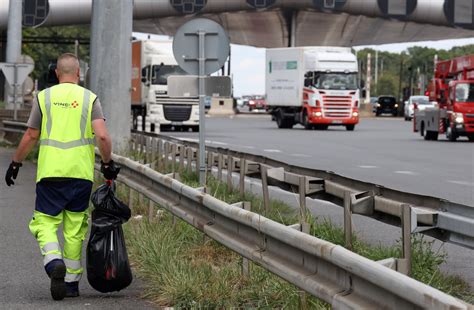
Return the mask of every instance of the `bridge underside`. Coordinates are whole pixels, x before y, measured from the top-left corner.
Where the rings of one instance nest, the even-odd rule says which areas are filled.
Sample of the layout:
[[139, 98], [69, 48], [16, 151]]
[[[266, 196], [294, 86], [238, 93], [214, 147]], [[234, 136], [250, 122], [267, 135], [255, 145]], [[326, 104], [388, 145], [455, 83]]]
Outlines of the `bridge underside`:
[[[261, 47], [288, 47], [293, 40], [295, 46], [323, 45], [342, 46], [372, 45], [390, 43], [466, 38], [473, 37], [474, 32], [471, 30], [459, 29], [446, 26], [437, 26], [429, 24], [421, 24], [413, 22], [403, 22], [375, 17], [359, 16], [344, 13], [338, 14], [301, 10], [292, 12], [276, 9], [277, 10], [254, 12], [239, 12], [198, 15], [215, 20], [225, 27], [233, 43]], [[168, 35], [172, 36], [180, 25], [197, 16], [164, 17], [150, 19], [134, 20], [134, 31]]]

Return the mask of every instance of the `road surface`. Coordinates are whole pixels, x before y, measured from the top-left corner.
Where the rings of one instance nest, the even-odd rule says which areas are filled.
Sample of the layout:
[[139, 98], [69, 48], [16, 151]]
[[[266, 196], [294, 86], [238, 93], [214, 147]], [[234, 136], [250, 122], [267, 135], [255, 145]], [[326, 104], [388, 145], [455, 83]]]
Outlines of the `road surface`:
[[[293, 129], [278, 129], [268, 115], [249, 115], [232, 118], [206, 118], [207, 140], [210, 145], [261, 155], [292, 164], [316, 169], [329, 170], [345, 176], [378, 184], [403, 191], [438, 197], [467, 205], [474, 206], [474, 144], [465, 139], [454, 143], [449, 142], [442, 136], [439, 141], [427, 141], [411, 131], [412, 122], [406, 122], [399, 118], [383, 117], [379, 118], [363, 119], [354, 132], [348, 132], [342, 127], [330, 127], [328, 131], [305, 130], [298, 125]], [[183, 132], [163, 132], [170, 136], [197, 141], [199, 133]]]
[[118, 293], [104, 294], [95, 291], [88, 285], [85, 273], [80, 285], [81, 297], [59, 301], [52, 301], [49, 290], [49, 279], [45, 273], [39, 248], [34, 238], [29, 231], [28, 226], [34, 207], [36, 166], [26, 161], [20, 171], [14, 186], [6, 187], [4, 180], [4, 174], [10, 162], [13, 151], [0, 148], [0, 170], [1, 174], [0, 191], [0, 234], [1, 238], [0, 247], [0, 309], [32, 309], [36, 310], [73, 309], [156, 309], [139, 297], [141, 291], [138, 280], [135, 280], [132, 286]]

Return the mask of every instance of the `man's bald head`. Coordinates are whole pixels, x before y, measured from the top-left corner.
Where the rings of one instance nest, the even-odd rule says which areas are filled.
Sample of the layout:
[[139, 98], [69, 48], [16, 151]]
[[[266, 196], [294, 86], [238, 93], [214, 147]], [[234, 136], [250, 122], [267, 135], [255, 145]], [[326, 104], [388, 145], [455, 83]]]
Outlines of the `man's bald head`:
[[57, 64], [56, 73], [58, 77], [60, 83], [65, 82], [71, 82], [78, 83], [79, 79], [80, 70], [79, 61], [75, 55], [71, 53], [65, 53], [59, 56], [57, 60]]

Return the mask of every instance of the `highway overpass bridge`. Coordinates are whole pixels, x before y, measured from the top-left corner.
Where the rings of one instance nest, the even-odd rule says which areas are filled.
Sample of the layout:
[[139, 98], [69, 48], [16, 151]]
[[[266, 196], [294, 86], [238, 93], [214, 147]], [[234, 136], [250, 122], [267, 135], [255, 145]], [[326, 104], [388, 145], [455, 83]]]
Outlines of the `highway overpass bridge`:
[[[190, 18], [202, 16], [216, 20], [225, 27], [233, 43], [264, 47], [271, 47], [315, 45], [349, 46], [462, 38], [471, 37], [474, 26], [472, 14], [474, 8], [472, 0], [243, 0], [135, 0], [133, 10], [133, 30], [157, 34], [174, 35], [177, 28]], [[26, 26], [50, 26], [80, 24], [87, 24], [91, 22], [92, 0], [67, 1], [63, 0], [25, 0], [23, 23]], [[9, 0], [0, 0], [0, 31], [7, 29]]]

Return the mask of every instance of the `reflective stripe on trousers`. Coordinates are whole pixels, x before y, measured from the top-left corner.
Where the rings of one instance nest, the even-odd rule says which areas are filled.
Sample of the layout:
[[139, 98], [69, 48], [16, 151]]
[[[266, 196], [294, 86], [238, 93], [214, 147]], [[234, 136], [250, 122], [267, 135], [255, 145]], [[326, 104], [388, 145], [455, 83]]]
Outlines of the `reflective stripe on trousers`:
[[73, 260], [65, 258], [64, 257], [64, 261], [66, 266], [66, 271], [65, 282], [76, 282], [80, 280], [83, 272], [83, 269], [80, 260]]
[[49, 262], [50, 262], [55, 259], [62, 259], [61, 251], [59, 243], [55, 242], [49, 242], [42, 247], [41, 250], [43, 256], [43, 263], [45, 267]]

